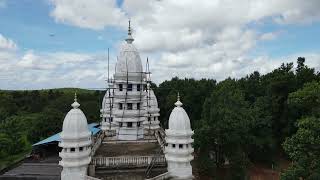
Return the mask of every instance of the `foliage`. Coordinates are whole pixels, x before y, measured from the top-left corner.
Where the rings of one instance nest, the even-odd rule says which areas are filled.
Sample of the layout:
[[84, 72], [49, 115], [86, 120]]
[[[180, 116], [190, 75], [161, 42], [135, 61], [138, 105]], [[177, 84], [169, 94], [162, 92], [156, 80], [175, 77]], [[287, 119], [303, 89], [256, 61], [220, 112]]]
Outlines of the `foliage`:
[[[218, 82], [212, 79], [180, 79], [176, 77], [163, 82], [158, 86], [152, 83], [161, 111], [160, 121], [163, 127], [167, 128], [169, 116], [177, 99], [177, 95], [179, 91], [185, 109], [190, 117], [192, 127], [195, 131], [194, 140], [194, 147], [202, 172], [216, 177], [220, 169], [227, 169], [227, 179], [245, 179], [248, 166], [252, 163], [262, 163], [270, 168], [276, 161], [276, 157], [285, 153], [293, 163], [287, 171], [282, 174], [282, 179], [296, 179], [300, 177], [307, 179], [319, 179], [319, 142], [317, 132], [319, 132], [320, 104], [320, 73], [305, 65], [305, 58], [298, 57], [296, 69], [292, 63], [283, 64], [271, 72], [263, 75], [256, 71], [240, 79], [228, 79]], [[0, 91], [0, 162], [7, 162], [21, 152], [25, 152], [30, 149], [30, 145], [60, 131], [65, 114], [70, 110], [70, 105], [73, 101], [75, 91], [82, 108], [89, 122], [100, 122], [99, 112], [103, 96], [105, 92], [80, 89], [65, 88], [59, 89], [24, 91]]]
[[297, 123], [297, 132], [290, 137], [289, 136], [283, 144], [283, 146], [286, 152], [290, 158], [293, 162], [289, 169], [282, 174], [282, 179], [298, 179], [301, 177], [308, 180], [320, 178], [320, 139], [319, 135], [320, 127], [320, 82], [314, 82], [305, 84], [303, 88], [295, 92], [290, 94], [288, 102], [290, 107], [296, 112], [295, 117], [300, 118]]
[[306, 83], [305, 86], [297, 91], [290, 94], [288, 100], [289, 106], [292, 112], [295, 117], [295, 119], [299, 119], [303, 116], [312, 116], [310, 115], [319, 116], [320, 114], [320, 82], [315, 81], [311, 83]]
[[180, 79], [176, 77], [169, 81], [165, 81], [157, 87], [153, 86], [158, 102], [161, 112], [160, 120], [163, 126], [167, 127], [169, 116], [172, 110], [177, 99], [177, 94], [179, 91], [185, 109], [189, 114], [191, 121], [192, 126], [196, 124], [195, 122], [201, 118], [202, 107], [203, 101], [204, 103], [206, 97], [209, 96], [211, 91], [215, 85], [216, 82], [214, 80], [204, 79], [199, 80], [191, 79]]
[[[228, 79], [216, 85], [209, 99], [207, 98], [203, 106], [203, 111], [202, 118], [200, 123], [206, 125], [199, 128], [201, 129], [196, 129], [195, 136], [195, 141], [199, 143], [194, 146], [200, 149], [200, 154], [205, 155], [205, 153], [210, 153], [206, 156], [210, 157], [210, 154], [214, 154], [215, 158], [211, 158], [215, 161], [216, 168], [221, 168], [227, 159], [229, 161], [232, 171], [230, 175], [234, 179], [241, 179], [245, 177], [245, 170], [247, 166], [248, 159], [247, 158], [246, 147], [249, 142], [250, 136], [248, 130], [251, 116], [249, 105], [245, 98], [243, 91], [238, 86], [235, 80]], [[202, 139], [205, 135], [207, 137], [204, 144], [202, 143]], [[202, 134], [204, 132], [207, 134]]]
[[0, 162], [5, 162], [11, 156], [30, 150], [32, 144], [36, 142], [61, 131], [62, 124], [65, 114], [70, 110], [70, 106], [74, 98], [74, 92], [77, 92], [79, 101], [80, 101], [82, 109], [87, 116], [89, 122], [98, 122], [100, 119], [99, 114], [100, 106], [101, 106], [100, 102], [103, 96], [103, 92], [78, 89], [56, 89], [52, 90], [15, 91], [0, 91]]
[[282, 174], [281, 179], [285, 180], [298, 179], [301, 177], [307, 180], [320, 179], [320, 139], [319, 135], [320, 125], [320, 119], [315, 117], [306, 117], [308, 118], [303, 118], [298, 121], [298, 131], [291, 137], [286, 140], [283, 145], [285, 150], [293, 161], [292, 165], [291, 165], [287, 171]]
[[[315, 70], [304, 65], [305, 58], [298, 58], [297, 62], [298, 66], [294, 70], [293, 63], [283, 64], [278, 68], [269, 73], [262, 75], [258, 72], [254, 72], [246, 77], [238, 80], [229, 79], [219, 82], [213, 89], [211, 96], [206, 98], [203, 108], [201, 120], [195, 125], [195, 141], [194, 145], [199, 154], [199, 159], [202, 163], [202, 168], [208, 172], [216, 172], [211, 170], [212, 168], [216, 169], [221, 167], [226, 159], [230, 163], [229, 168], [228, 179], [241, 179], [245, 178], [245, 170], [249, 162], [256, 163], [262, 163], [270, 167], [276, 162], [276, 158], [282, 154], [282, 144], [286, 138], [290, 137], [297, 132], [296, 121], [300, 118], [309, 115], [315, 115], [319, 116], [319, 96], [320, 92], [319, 83], [309, 83], [313, 81], [319, 81], [319, 73], [315, 74]], [[305, 89], [302, 90], [298, 89], [305, 85]], [[208, 158], [213, 160], [208, 162]], [[212, 161], [215, 162], [213, 166]]]

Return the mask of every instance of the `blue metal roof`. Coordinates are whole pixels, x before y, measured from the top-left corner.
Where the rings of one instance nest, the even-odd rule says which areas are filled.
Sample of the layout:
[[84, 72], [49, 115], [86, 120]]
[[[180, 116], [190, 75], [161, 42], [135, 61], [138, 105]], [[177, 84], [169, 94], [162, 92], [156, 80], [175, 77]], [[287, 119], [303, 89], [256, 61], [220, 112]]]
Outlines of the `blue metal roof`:
[[89, 126], [88, 127], [90, 128], [95, 127], [99, 125], [98, 123], [91, 123], [87, 125]]
[[[61, 141], [60, 134], [62, 132], [58, 133], [49, 137], [34, 144], [31, 146], [35, 146], [49, 143], [54, 142], [59, 142]], [[88, 127], [91, 132], [92, 135], [96, 135], [100, 130], [101, 132], [101, 129], [96, 127], [100, 124], [96, 123], [90, 123], [92, 124], [88, 124]]]
[[95, 135], [102, 129], [93, 127], [91, 128], [90, 129], [91, 133], [94, 135]]

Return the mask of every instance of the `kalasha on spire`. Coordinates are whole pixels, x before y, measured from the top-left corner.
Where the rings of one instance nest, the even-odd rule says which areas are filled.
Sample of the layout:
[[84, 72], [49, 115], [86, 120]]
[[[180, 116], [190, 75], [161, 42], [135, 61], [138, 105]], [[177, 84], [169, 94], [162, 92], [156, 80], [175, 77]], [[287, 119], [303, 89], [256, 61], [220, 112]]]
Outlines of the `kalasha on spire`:
[[131, 23], [130, 19], [128, 22], [129, 22], [128, 31], [128, 37], [125, 39], [127, 43], [131, 44], [134, 40], [132, 36]]
[[81, 105], [77, 102], [77, 95], [75, 92], [74, 98], [74, 102], [71, 106], [76, 109], [77, 108]]
[[181, 107], [183, 105], [181, 101], [180, 100], [180, 95], [178, 91], [177, 98], [177, 102], [174, 104], [178, 107]]

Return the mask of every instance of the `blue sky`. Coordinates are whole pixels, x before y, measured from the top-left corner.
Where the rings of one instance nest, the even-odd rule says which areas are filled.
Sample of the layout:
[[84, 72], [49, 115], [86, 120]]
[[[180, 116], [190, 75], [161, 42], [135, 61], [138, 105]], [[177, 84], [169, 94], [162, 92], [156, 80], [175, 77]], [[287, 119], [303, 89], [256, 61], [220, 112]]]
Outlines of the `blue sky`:
[[[174, 76], [200, 78], [213, 78], [219, 80], [229, 77], [240, 78], [255, 70], [266, 73], [277, 67], [283, 62], [295, 61], [298, 56], [306, 56], [307, 64], [319, 70], [320, 64], [320, 22], [319, 1], [313, 0], [306, 2], [299, 0], [273, 0], [268, 3], [261, 0], [254, 1], [244, 0], [240, 2], [233, 2], [226, 0], [203, 0], [196, 4], [190, 0], [175, 2], [167, 0], [158, 1], [154, 0], [138, 0], [134, 1], [124, 0], [94, 0], [90, 1], [82, 0], [75, 1], [51, 0], [0, 0], [0, 89], [31, 89], [65, 87], [81, 87], [86, 88], [105, 87], [106, 65], [106, 50], [110, 47], [111, 57], [111, 66], [114, 66], [119, 47], [126, 35], [128, 18], [132, 20], [134, 32], [135, 44], [140, 51], [141, 58], [144, 64], [146, 57], [150, 58], [154, 81], [159, 83]], [[232, 13], [227, 13], [230, 8], [234, 9]]]
[[270, 54], [270, 56], [275, 58], [290, 55], [294, 53], [303, 51], [306, 52], [310, 51], [311, 52], [320, 52], [320, 46], [318, 42], [320, 41], [320, 36], [315, 35], [320, 32], [320, 24], [318, 21], [317, 23], [301, 25], [302, 24], [294, 25], [280, 25], [276, 24], [268, 23], [258, 28], [259, 31], [267, 33], [268, 32], [274, 32], [280, 31], [281, 36], [280, 36], [272, 41], [262, 42], [259, 43], [257, 49], [268, 54]]
[[51, 52], [58, 51], [71, 51], [88, 52], [105, 51], [107, 47], [112, 48], [113, 43], [125, 37], [125, 31], [122, 29], [111, 27], [97, 31], [89, 29], [78, 28], [78, 27], [56, 23], [54, 19], [49, 14], [53, 7], [48, 1], [42, 0], [15, 0], [11, 1], [6, 1], [6, 7], [0, 10], [0, 22], [1, 32], [3, 35], [12, 39], [24, 49], [28, 50], [32, 49], [35, 50]]

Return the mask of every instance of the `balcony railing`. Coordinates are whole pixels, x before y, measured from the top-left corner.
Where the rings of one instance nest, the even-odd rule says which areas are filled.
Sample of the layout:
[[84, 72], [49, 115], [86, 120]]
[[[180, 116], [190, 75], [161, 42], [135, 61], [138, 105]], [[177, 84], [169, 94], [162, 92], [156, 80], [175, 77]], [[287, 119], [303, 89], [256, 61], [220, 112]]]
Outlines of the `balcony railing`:
[[93, 157], [91, 163], [92, 164], [96, 166], [108, 167], [112, 168], [113, 167], [147, 167], [151, 162], [152, 161], [157, 165], [166, 165], [166, 161], [164, 156], [162, 155], [160, 156], [128, 156], [108, 157]]

